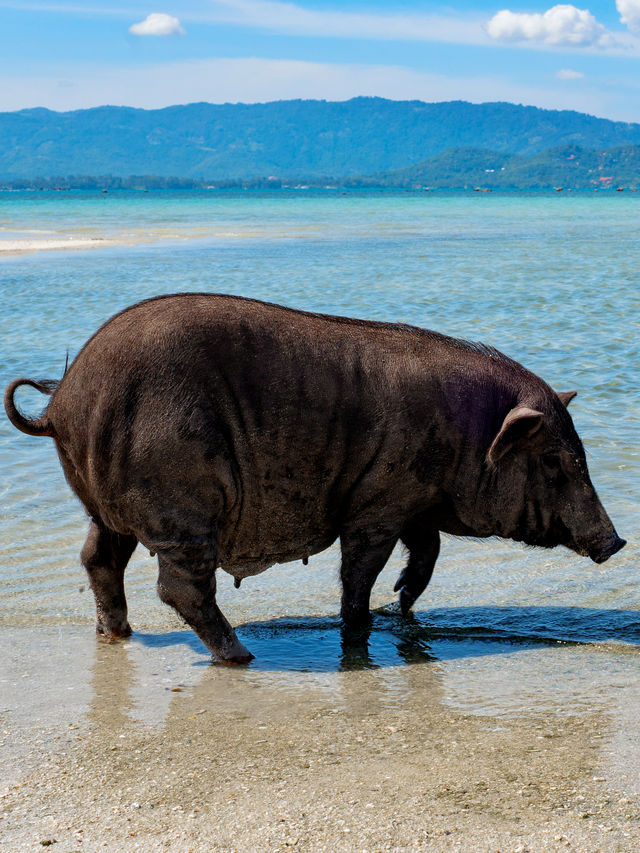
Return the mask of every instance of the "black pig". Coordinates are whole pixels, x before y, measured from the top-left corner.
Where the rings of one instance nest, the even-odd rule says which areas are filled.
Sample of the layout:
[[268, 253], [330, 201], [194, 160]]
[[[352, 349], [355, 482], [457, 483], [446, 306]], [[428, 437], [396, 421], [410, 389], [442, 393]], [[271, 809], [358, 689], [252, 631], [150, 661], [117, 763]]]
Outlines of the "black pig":
[[[59, 383], [17, 379], [6, 388], [5, 407], [11, 422], [24, 433], [53, 437], [67, 479], [93, 521], [81, 556], [96, 600], [98, 632], [112, 639], [130, 634], [123, 580], [126, 565], [138, 541], [159, 557], [159, 597], [177, 610], [219, 660], [245, 663], [252, 657], [216, 605], [216, 568], [221, 567], [239, 581], [278, 562], [306, 559], [341, 538], [342, 618], [348, 630], [367, 624], [371, 588], [399, 540], [408, 548], [408, 563], [395, 584], [405, 614], [429, 582], [440, 547], [440, 532], [478, 537], [499, 536], [545, 547], [563, 545], [601, 564], [623, 546], [589, 479], [584, 451], [566, 407], [573, 393], [557, 394], [540, 378], [494, 349], [404, 325], [362, 321], [297, 311], [249, 299], [209, 294], [180, 294], [148, 300], [115, 315], [88, 341]], [[53, 396], [41, 418], [30, 421], [17, 410], [12, 395], [24, 383]]]

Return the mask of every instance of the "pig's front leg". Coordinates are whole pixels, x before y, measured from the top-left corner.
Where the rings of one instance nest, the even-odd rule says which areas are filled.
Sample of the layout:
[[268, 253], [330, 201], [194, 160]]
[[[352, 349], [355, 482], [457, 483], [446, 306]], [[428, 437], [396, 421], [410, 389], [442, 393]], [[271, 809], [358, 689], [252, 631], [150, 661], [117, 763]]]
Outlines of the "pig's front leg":
[[349, 631], [366, 627], [370, 621], [370, 595], [377, 576], [381, 572], [390, 556], [397, 541], [397, 535], [379, 530], [369, 531], [366, 526], [353, 526], [342, 531], [340, 538], [341, 542], [342, 560], [341, 568], [342, 596], [341, 615], [345, 628]]
[[409, 529], [403, 532], [401, 539], [409, 551], [409, 557], [407, 565], [400, 575], [394, 587], [394, 591], [399, 593], [399, 601], [402, 615], [406, 616], [413, 604], [426, 588], [431, 578], [440, 548], [440, 536], [438, 531]]

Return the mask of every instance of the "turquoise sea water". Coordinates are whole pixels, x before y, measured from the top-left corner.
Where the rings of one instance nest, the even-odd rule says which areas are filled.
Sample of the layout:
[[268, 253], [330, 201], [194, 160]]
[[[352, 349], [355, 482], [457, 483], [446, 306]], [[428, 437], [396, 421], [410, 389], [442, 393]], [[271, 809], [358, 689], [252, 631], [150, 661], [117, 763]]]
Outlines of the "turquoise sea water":
[[[362, 192], [202, 192], [0, 193], [0, 240], [23, 251], [0, 252], [0, 385], [18, 376], [57, 378], [90, 334], [113, 313], [145, 297], [179, 291], [236, 293], [315, 311], [411, 323], [495, 346], [534, 370], [559, 390], [579, 390], [570, 410], [585, 444], [594, 483], [627, 548], [600, 567], [563, 549], [545, 551], [500, 541], [478, 542], [447, 537], [431, 584], [407, 623], [396, 613], [392, 588], [404, 558], [397, 550], [375, 588], [372, 602], [377, 609], [370, 646], [353, 659], [341, 649], [337, 618], [339, 553], [335, 547], [309, 562], [277, 566], [234, 591], [230, 578], [221, 578], [220, 605], [257, 658], [250, 671], [282, 676], [372, 666], [386, 673], [411, 665], [440, 663], [448, 675], [450, 701], [474, 709], [497, 706], [506, 710], [557, 691], [568, 707], [586, 697], [596, 669], [634, 683], [640, 673], [640, 558], [640, 450], [640, 196], [629, 194], [473, 194]], [[93, 603], [78, 558], [88, 524], [63, 479], [52, 441], [21, 435], [3, 417], [0, 421], [0, 645], [39, 628], [92, 633]], [[161, 649], [188, 646], [183, 666], [208, 659], [196, 638], [155, 598], [155, 561], [137, 551], [126, 575], [134, 644]], [[104, 240], [97, 248], [29, 251], [29, 240]], [[27, 411], [38, 411], [43, 399], [25, 391], [19, 402]], [[539, 650], [558, 652], [541, 668], [530, 664]]]

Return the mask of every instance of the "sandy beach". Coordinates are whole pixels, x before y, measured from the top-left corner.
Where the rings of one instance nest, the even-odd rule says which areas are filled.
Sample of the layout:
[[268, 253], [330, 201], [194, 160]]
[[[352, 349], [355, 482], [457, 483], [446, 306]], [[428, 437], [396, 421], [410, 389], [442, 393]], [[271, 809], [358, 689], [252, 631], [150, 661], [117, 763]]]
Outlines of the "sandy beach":
[[145, 634], [115, 645], [98, 644], [87, 629], [44, 629], [37, 650], [32, 629], [14, 629], [10, 658], [2, 667], [3, 786], [0, 795], [0, 850], [33, 851], [48, 845], [59, 851], [97, 850], [250, 851], [262, 850], [357, 851], [451, 850], [534, 853], [571, 849], [585, 853], [636, 850], [640, 844], [639, 780], [637, 742], [620, 740], [620, 712], [595, 701], [592, 709], [559, 701], [556, 708], [506, 708], [507, 713], [467, 712], [453, 706], [447, 694], [447, 667], [437, 661], [393, 668], [296, 673], [212, 666], [191, 631], [169, 631], [158, 646]]

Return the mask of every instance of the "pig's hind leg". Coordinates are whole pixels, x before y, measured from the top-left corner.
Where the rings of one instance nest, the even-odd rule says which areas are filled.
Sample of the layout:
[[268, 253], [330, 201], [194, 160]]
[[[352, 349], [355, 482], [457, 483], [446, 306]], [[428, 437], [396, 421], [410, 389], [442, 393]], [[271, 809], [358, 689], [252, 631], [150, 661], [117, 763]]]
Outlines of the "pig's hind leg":
[[401, 540], [409, 550], [409, 556], [407, 565], [400, 575], [394, 587], [394, 591], [399, 593], [399, 601], [402, 615], [406, 616], [412, 606], [429, 584], [440, 549], [440, 536], [438, 530], [417, 530], [408, 527], [401, 536]]
[[230, 663], [247, 663], [254, 657], [238, 639], [235, 632], [218, 607], [216, 601], [216, 557], [215, 548], [205, 546], [192, 548], [188, 547], [158, 552], [159, 573], [158, 580], [158, 592], [162, 601], [175, 609], [182, 618], [189, 624], [218, 661]]
[[107, 640], [113, 640], [129, 636], [131, 631], [127, 616], [127, 605], [124, 587], [124, 574], [126, 566], [137, 544], [137, 538], [132, 535], [121, 535], [92, 521], [88, 536], [81, 552], [81, 560], [87, 572], [90, 585], [94, 595], [96, 607], [96, 632]]

